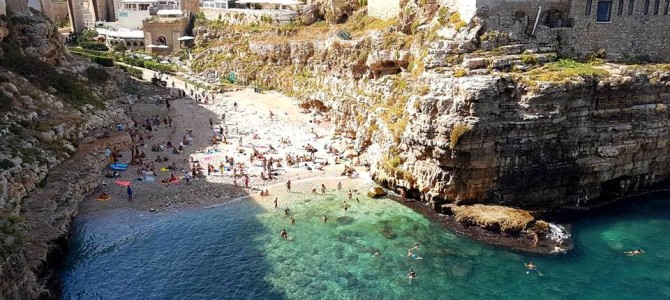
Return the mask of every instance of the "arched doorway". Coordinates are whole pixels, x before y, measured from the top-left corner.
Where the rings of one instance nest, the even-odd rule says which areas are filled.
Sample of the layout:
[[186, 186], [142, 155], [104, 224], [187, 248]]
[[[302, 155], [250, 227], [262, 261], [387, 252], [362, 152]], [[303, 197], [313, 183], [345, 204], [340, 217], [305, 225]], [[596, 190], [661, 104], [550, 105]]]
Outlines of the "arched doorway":
[[567, 23], [566, 14], [563, 12], [557, 9], [550, 9], [544, 13], [544, 17], [540, 20], [543, 20], [543, 24], [551, 28], [566, 27], [567, 27]]
[[166, 38], [163, 36], [159, 36], [156, 41], [157, 45], [166, 45], [167, 43]]

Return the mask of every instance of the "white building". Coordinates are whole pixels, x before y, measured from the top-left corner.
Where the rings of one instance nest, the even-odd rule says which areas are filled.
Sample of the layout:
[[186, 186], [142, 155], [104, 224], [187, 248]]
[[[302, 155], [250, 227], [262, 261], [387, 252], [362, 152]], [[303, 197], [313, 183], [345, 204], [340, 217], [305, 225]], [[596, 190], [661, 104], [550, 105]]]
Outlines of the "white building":
[[122, 44], [126, 46], [127, 49], [133, 50], [140, 49], [144, 49], [144, 34], [143, 30], [133, 30], [125, 28], [115, 28], [105, 29], [99, 28], [97, 30], [98, 34], [106, 36], [106, 42], [107, 46], [111, 48], [118, 44]]
[[180, 8], [179, 0], [120, 0], [121, 7], [117, 11], [117, 22], [118, 26], [131, 29], [142, 29], [142, 21], [157, 13], [160, 10], [176, 10]]

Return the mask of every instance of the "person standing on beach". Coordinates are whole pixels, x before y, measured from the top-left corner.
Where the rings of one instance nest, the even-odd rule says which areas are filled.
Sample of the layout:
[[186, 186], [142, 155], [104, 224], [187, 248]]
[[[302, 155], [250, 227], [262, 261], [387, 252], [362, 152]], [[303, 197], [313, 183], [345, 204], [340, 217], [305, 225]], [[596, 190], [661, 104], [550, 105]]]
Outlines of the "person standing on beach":
[[247, 188], [249, 188], [249, 182], [250, 180], [248, 175], [245, 175], [245, 179], [244, 180], [246, 189]]
[[321, 193], [324, 194], [326, 193], [326, 188], [325, 184], [321, 184]]
[[131, 185], [128, 185], [127, 188], [128, 201], [131, 202], [132, 202], [133, 198], [133, 191]]
[[209, 118], [210, 129], [213, 128], [213, 119], [211, 118]]
[[168, 112], [169, 111], [171, 106], [169, 99], [166, 99], [165, 101]]
[[275, 198], [274, 203], [274, 207], [275, 209], [278, 208], [278, 198]]
[[186, 182], [186, 185], [190, 185], [191, 184], [190, 181], [190, 177], [191, 179], [189, 172], [185, 172], [184, 174], [184, 178]]
[[291, 190], [291, 182], [289, 179], [286, 184], [287, 190], [289, 193]]

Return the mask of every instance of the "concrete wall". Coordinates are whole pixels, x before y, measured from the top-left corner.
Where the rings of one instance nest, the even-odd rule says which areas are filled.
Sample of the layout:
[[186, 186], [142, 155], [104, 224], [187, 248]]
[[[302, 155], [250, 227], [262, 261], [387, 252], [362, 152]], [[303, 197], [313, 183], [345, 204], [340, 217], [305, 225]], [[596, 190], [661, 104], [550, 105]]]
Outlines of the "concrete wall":
[[117, 21], [119, 26], [122, 27], [132, 29], [142, 29], [144, 19], [150, 17], [150, 10], [130, 10], [120, 9], [117, 14]]
[[52, 2], [51, 9], [52, 7], [52, 13], [53, 15], [52, 20], [57, 24], [58, 24], [63, 20], [65, 20], [69, 18], [68, 6], [68, 2]]
[[8, 12], [10, 11], [16, 14], [28, 14], [30, 13], [29, 8], [27, 1], [23, 0], [6, 0], [6, 9]]
[[268, 16], [273, 19], [273, 24], [280, 24], [278, 25], [288, 24], [299, 16], [296, 12], [288, 10], [261, 10], [239, 9], [229, 9], [209, 8], [201, 7], [200, 10], [205, 16], [207, 20], [217, 21], [218, 20], [228, 24], [234, 25], [245, 24], [260, 23], [265, 22], [261, 20], [262, 16]]
[[181, 43], [177, 39], [184, 35], [188, 26], [189, 17], [184, 17], [172, 22], [167, 22], [145, 21], [143, 26], [144, 34], [144, 43], [146, 47], [151, 44], [158, 45], [157, 39], [161, 36], [165, 37], [166, 41], [166, 45], [171, 48], [164, 50], [153, 48], [146, 48], [146, 51], [155, 52], [178, 52], [181, 48]]
[[586, 15], [586, 0], [574, 0], [572, 6], [573, 27], [569, 30], [560, 31], [561, 41], [561, 50], [563, 54], [581, 56], [603, 49], [612, 57], [621, 57], [625, 55], [645, 55], [655, 61], [670, 61], [670, 34], [668, 30], [670, 26], [670, 15], [664, 15], [664, 9], [665, 1], [660, 1], [659, 15], [654, 15], [654, 0], [650, 1], [648, 15], [644, 14], [644, 1], [640, 0], [634, 2], [634, 11], [632, 15], [627, 14], [629, 0], [624, 1], [623, 15], [617, 15], [619, 1], [614, 0], [609, 23], [596, 23], [596, 17], [597, 1], [593, 1], [590, 15]]
[[368, 15], [377, 18], [386, 20], [394, 18], [398, 16], [400, 12], [400, 0], [368, 0]]

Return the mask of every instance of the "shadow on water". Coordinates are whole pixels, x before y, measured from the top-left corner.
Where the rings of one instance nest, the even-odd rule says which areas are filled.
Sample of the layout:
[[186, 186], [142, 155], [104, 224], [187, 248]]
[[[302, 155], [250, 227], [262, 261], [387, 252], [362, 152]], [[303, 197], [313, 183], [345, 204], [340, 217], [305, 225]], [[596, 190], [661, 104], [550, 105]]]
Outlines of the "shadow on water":
[[260, 246], [264, 243], [263, 238], [268, 236], [269, 232], [254, 216], [264, 210], [252, 201], [240, 200], [216, 208], [154, 214], [144, 214], [129, 210], [117, 210], [103, 216], [79, 218], [75, 221], [70, 255], [62, 272], [64, 286], [63, 299], [214, 299], [218, 298], [241, 299], [285, 299], [284, 292], [267, 281], [271, 268]]

